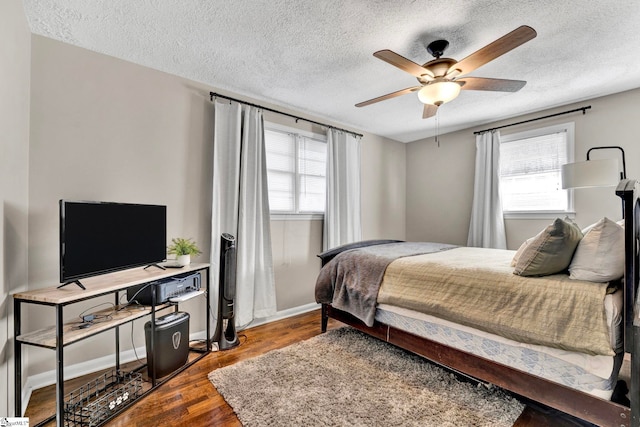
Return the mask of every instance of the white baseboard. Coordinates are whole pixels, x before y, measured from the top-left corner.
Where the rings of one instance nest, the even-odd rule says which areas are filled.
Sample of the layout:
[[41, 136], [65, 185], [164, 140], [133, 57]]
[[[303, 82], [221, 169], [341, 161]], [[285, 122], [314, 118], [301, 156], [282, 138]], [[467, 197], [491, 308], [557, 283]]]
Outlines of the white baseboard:
[[[115, 355], [111, 354], [103, 357], [71, 365], [65, 366], [65, 380], [71, 379], [113, 367]], [[52, 370], [37, 374], [28, 377], [22, 391], [22, 415], [26, 409], [30, 398], [33, 391], [56, 383], [56, 370]], [[245, 329], [249, 329], [258, 326], [315, 310], [319, 308], [321, 304], [313, 303], [302, 306], [296, 307], [278, 312], [273, 316], [265, 318], [256, 319]], [[137, 348], [120, 352], [120, 361], [122, 364], [131, 362], [137, 360], [135, 352], [142, 358], [146, 357], [146, 348], [143, 346]], [[191, 340], [200, 340], [206, 337], [206, 331], [201, 331], [189, 335]], [[215, 324], [211, 327], [215, 330]]]
[[305, 305], [292, 308], [276, 312], [276, 315], [265, 318], [254, 319], [245, 329], [249, 329], [258, 326], [272, 322], [280, 320], [297, 315], [309, 312], [320, 308], [322, 304], [314, 303], [310, 303]]

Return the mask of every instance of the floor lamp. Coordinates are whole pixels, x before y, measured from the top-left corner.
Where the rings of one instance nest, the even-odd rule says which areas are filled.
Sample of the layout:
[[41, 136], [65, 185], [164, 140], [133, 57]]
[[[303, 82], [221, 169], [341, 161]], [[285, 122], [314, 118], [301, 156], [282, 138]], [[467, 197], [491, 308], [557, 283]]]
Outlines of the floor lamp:
[[[601, 146], [592, 148], [587, 151], [587, 160], [585, 161], [566, 164], [561, 166], [562, 188], [566, 189], [594, 187], [616, 186], [621, 179], [626, 179], [626, 169], [625, 152], [620, 146]], [[590, 153], [595, 150], [604, 150], [606, 149], [615, 149], [621, 151], [622, 161], [622, 171], [620, 172], [618, 160], [614, 158], [591, 160]]]

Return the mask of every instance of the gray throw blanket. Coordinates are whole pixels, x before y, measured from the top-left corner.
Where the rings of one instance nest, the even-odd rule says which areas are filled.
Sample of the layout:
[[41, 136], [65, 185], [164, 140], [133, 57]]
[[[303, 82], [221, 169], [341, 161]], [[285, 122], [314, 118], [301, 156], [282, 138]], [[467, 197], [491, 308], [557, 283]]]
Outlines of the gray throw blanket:
[[435, 243], [419, 243], [404, 242], [386, 244], [348, 250], [339, 254], [321, 269], [316, 283], [315, 296], [318, 303], [330, 304], [336, 308], [350, 313], [362, 321], [368, 326], [372, 326], [374, 321], [378, 292], [380, 288], [386, 268], [394, 260], [402, 257], [418, 255], [452, 249], [454, 245]]

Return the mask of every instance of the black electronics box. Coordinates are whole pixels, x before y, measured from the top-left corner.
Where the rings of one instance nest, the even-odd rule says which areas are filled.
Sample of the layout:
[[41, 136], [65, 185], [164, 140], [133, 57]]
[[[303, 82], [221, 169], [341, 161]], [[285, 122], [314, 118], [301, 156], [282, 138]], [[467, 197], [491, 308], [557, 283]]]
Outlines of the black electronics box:
[[200, 272], [190, 272], [167, 278], [157, 280], [144, 284], [127, 288], [127, 299], [129, 302], [136, 301], [142, 305], [152, 305], [152, 287], [156, 288], [156, 299], [155, 304], [163, 304], [173, 297], [177, 297], [186, 293], [200, 290], [201, 286], [201, 276]]
[[185, 312], [174, 312], [155, 319], [155, 324], [153, 353], [151, 350], [151, 321], [146, 322], [144, 327], [145, 331], [145, 336], [148, 374], [151, 379], [155, 364], [155, 377], [158, 378], [168, 375], [186, 364], [188, 359], [189, 347], [189, 314]]

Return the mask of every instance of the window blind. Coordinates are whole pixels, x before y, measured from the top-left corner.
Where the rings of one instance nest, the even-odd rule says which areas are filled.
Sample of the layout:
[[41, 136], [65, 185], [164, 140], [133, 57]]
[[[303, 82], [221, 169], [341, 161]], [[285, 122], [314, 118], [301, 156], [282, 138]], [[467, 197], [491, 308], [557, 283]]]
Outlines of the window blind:
[[300, 141], [298, 153], [299, 187], [298, 185], [299, 201], [299, 211], [307, 213], [312, 212], [324, 212], [325, 208], [326, 180], [326, 142], [304, 137], [300, 137]]
[[289, 212], [295, 209], [294, 191], [295, 189], [295, 140], [292, 135], [284, 133], [265, 130], [265, 138], [267, 170], [268, 187], [270, 210], [275, 211]]
[[323, 213], [325, 205], [326, 181], [326, 141], [283, 131], [265, 129], [265, 138], [270, 208], [271, 212], [288, 213]]
[[567, 191], [562, 189], [561, 178], [561, 165], [568, 162], [568, 140], [566, 131], [562, 131], [507, 141], [501, 143], [500, 162], [500, 183], [504, 211], [566, 211], [568, 207]]

